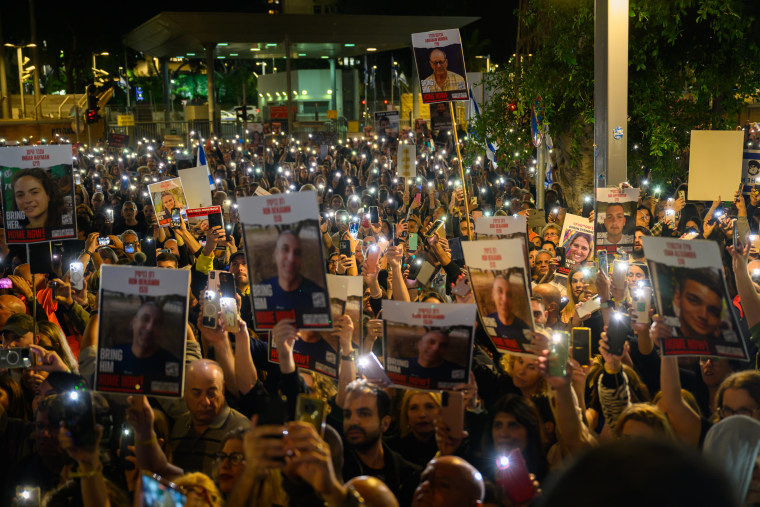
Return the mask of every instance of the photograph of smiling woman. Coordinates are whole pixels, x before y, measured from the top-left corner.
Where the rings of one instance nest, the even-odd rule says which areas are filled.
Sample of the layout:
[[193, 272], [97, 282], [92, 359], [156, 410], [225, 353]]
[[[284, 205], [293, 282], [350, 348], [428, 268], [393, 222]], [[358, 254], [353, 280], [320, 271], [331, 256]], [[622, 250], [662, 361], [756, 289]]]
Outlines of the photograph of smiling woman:
[[20, 223], [27, 228], [56, 227], [62, 225], [62, 216], [66, 210], [64, 198], [58, 187], [54, 182], [49, 172], [39, 168], [29, 168], [20, 170], [14, 173], [10, 181], [14, 197], [12, 207], [13, 211], [22, 211], [26, 217]]

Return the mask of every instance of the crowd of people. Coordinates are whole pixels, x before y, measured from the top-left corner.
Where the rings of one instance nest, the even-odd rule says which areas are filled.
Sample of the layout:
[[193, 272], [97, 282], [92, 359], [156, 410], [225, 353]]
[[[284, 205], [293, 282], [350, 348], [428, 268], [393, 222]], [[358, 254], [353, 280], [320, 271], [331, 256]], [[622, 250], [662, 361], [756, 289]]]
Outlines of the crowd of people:
[[[559, 242], [565, 215], [583, 212], [569, 205], [559, 184], [547, 185], [545, 212], [537, 210], [533, 164], [498, 167], [480, 159], [461, 173], [451, 133], [420, 131], [401, 135], [417, 148], [416, 177], [406, 180], [396, 175], [397, 140], [373, 136], [329, 141], [269, 134], [256, 145], [241, 139], [194, 139], [192, 148], [174, 149], [144, 138], [134, 151], [74, 146], [77, 241], [52, 244], [51, 271], [36, 272], [24, 246], [7, 245], [1, 233], [0, 328], [3, 348], [26, 347], [35, 360], [29, 368], [5, 368], [0, 376], [0, 476], [3, 506], [39, 497], [43, 505], [127, 506], [145, 497], [140, 472], [155, 473], [187, 497], [187, 505], [222, 506], [318, 505], [423, 506], [607, 505], [611, 502], [680, 505], [760, 505], [760, 374], [755, 367], [760, 338], [760, 242], [757, 238], [760, 194], [756, 188], [711, 203], [689, 201], [682, 181], [657, 181], [657, 174], [641, 175], [630, 183], [641, 189], [633, 247], [624, 284], [596, 265], [590, 238], [580, 235], [563, 252]], [[477, 240], [475, 217], [525, 215], [536, 354], [509, 355], [497, 348], [477, 321], [470, 375], [453, 388], [463, 394], [462, 428], [452, 427], [447, 392], [401, 389], [379, 384], [363, 370], [362, 359], [372, 351], [382, 364], [382, 301], [474, 304], [465, 263], [449, 243]], [[254, 333], [251, 284], [237, 202], [252, 195], [314, 191], [319, 205], [322, 251], [328, 273], [363, 279], [363, 344], [352, 343], [353, 319], [338, 319], [333, 332], [340, 346], [338, 381], [295, 365], [294, 343], [309, 334], [283, 319], [268, 333]], [[60, 399], [94, 385], [99, 320], [97, 299], [103, 264], [151, 265], [192, 272], [186, 338], [184, 393], [181, 399], [93, 394], [96, 430], [84, 440]], [[614, 312], [628, 312], [635, 288], [650, 277], [641, 241], [646, 235], [718, 241], [735, 310], [740, 317], [751, 360], [743, 363], [714, 357], [662, 356], [662, 344], [673, 332], [653, 307], [648, 320], [630, 325], [622, 354], [611, 347], [606, 331]], [[197, 146], [203, 146], [214, 185], [212, 200], [224, 210], [224, 227], [160, 226], [146, 185], [177, 176], [177, 170], [195, 166]], [[234, 277], [239, 309], [238, 321], [211, 329], [202, 324], [202, 293], [211, 269], [227, 271]], [[550, 352], [551, 332], [590, 328], [590, 364], [568, 357], [565, 376], [557, 376]], [[323, 430], [295, 418], [296, 400], [303, 392], [326, 403], [329, 413]], [[143, 305], [129, 324], [135, 333], [156, 334], [155, 309]], [[510, 285], [502, 278], [493, 287], [503, 301], [491, 317], [507, 328]], [[68, 246], [84, 267], [82, 290], [73, 288], [66, 258]], [[435, 268], [425, 284], [415, 279], [413, 260], [423, 258]], [[710, 305], [692, 300], [695, 328], [710, 319]], [[446, 343], [432, 335], [423, 345], [431, 355]], [[584, 302], [599, 297], [600, 308], [588, 313], [578, 311]], [[269, 362], [269, 342], [278, 349], [279, 363]], [[574, 262], [569, 274], [559, 275], [568, 257]], [[425, 234], [440, 219], [444, 224], [436, 234]], [[735, 228], [747, 239], [734, 245]], [[377, 221], [364, 219], [375, 205]], [[310, 256], [299, 248], [292, 256]]]

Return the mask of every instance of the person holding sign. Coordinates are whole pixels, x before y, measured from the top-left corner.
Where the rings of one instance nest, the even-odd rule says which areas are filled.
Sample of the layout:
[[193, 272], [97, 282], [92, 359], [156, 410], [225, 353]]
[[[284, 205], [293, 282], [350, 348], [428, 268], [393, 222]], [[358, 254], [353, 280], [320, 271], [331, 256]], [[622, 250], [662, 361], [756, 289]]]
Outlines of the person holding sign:
[[522, 344], [530, 343], [525, 336], [524, 330], [529, 329], [531, 327], [513, 313], [514, 302], [511, 285], [507, 279], [502, 273], [495, 276], [492, 287], [492, 298], [496, 306], [497, 311], [488, 315], [487, 318], [494, 319], [496, 332], [498, 336], [513, 339]]
[[448, 60], [446, 54], [443, 50], [435, 48], [429, 54], [429, 65], [433, 69], [433, 73], [421, 82], [422, 92], [427, 93], [462, 90], [466, 88], [465, 80], [458, 74], [448, 71]]
[[302, 250], [301, 241], [297, 234], [291, 229], [285, 229], [280, 233], [275, 246], [274, 258], [278, 273], [275, 277], [262, 281], [262, 285], [269, 285], [271, 292], [266, 298], [266, 307], [271, 310], [286, 310], [298, 308], [310, 308], [316, 306], [314, 300], [315, 296], [324, 299], [324, 290], [314, 282], [305, 277], [301, 274], [302, 258]]

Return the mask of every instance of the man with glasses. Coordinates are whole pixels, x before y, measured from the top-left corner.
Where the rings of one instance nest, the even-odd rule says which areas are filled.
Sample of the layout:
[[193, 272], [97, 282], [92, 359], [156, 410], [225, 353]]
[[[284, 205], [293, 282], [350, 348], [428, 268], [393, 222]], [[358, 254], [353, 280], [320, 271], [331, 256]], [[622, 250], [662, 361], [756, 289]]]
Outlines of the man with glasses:
[[432, 50], [429, 56], [429, 63], [433, 73], [421, 82], [422, 93], [428, 93], [464, 90], [466, 86], [465, 81], [460, 75], [453, 72], [448, 71], [448, 62], [446, 54], [443, 50], [437, 48]]
[[760, 421], [760, 372], [753, 370], [748, 370], [735, 373], [726, 378], [721, 384], [716, 395], [716, 403], [718, 410], [718, 414], [721, 419], [735, 415], [744, 415]]

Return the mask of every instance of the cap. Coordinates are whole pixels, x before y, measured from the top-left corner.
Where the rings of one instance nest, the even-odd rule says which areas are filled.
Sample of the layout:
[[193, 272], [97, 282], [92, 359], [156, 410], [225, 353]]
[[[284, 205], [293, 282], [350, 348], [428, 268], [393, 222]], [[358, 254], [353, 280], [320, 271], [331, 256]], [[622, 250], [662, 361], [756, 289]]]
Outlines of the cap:
[[232, 264], [232, 263], [237, 257], [242, 256], [243, 258], [244, 263], [245, 261], [245, 253], [242, 251], [238, 251], [230, 255], [229, 263]]
[[5, 325], [0, 332], [1, 333], [8, 332], [12, 332], [19, 336], [22, 336], [30, 332], [34, 333], [34, 322], [33, 317], [27, 314], [17, 313], [10, 316], [7, 320]]

